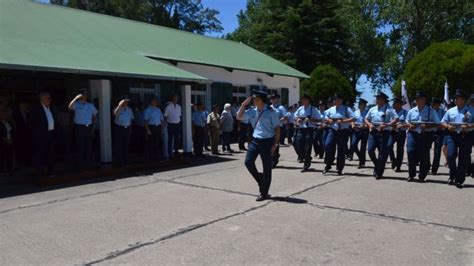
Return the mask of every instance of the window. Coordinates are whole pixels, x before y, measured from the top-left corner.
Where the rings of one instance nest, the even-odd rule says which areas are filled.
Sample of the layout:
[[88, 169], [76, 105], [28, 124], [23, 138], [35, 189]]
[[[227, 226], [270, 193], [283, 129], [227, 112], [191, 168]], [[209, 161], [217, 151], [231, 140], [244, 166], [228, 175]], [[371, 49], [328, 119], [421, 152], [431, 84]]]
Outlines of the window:
[[207, 88], [206, 84], [197, 84], [196, 86], [192, 86], [191, 93], [191, 103], [195, 104], [199, 102], [205, 105], [207, 105], [207, 101], [206, 103], [207, 97]]
[[238, 87], [234, 86], [233, 88], [232, 95], [232, 103], [240, 103], [244, 101], [248, 96], [247, 89], [246, 87]]

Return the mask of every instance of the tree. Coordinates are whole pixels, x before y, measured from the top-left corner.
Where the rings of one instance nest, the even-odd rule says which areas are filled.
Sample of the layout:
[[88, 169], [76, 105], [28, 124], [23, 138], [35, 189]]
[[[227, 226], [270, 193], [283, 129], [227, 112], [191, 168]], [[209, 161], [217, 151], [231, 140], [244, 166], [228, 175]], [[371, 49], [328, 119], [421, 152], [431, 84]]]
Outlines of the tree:
[[311, 72], [310, 79], [304, 80], [301, 84], [301, 92], [307, 94], [312, 97], [315, 101], [320, 100], [325, 100], [332, 96], [337, 92], [344, 95], [346, 101], [350, 102], [354, 102], [356, 94], [351, 85], [348, 79], [344, 76], [334, 67], [330, 65], [320, 65]]
[[443, 98], [444, 92], [444, 84], [447, 80], [452, 92], [456, 89], [461, 88], [466, 92], [470, 93], [474, 93], [474, 45], [465, 44], [459, 41], [447, 41], [440, 43], [435, 43], [431, 45], [408, 62], [403, 74], [395, 86], [394, 93], [400, 94], [401, 79], [405, 80], [407, 84], [407, 90], [411, 99], [415, 95], [416, 91], [420, 90], [424, 91], [433, 97]]
[[200, 34], [211, 32], [222, 32], [221, 22], [217, 19], [218, 11], [213, 9], [205, 8], [202, 4], [201, 0], [110, 0], [52, 0], [51, 3], [55, 4], [64, 5], [93, 12], [135, 20], [158, 25], [170, 27]]
[[386, 54], [384, 62], [380, 67], [378, 75], [374, 80], [378, 83], [391, 86], [400, 76], [404, 70], [406, 65], [416, 54], [421, 52], [433, 42], [440, 42], [453, 39], [458, 40], [462, 40], [468, 43], [474, 43], [474, 25], [472, 19], [472, 10], [474, 10], [474, 2], [469, 0], [444, 1], [426, 0], [401, 0], [396, 2], [388, 0], [377, 0], [372, 2], [372, 8], [377, 15], [378, 27], [384, 31], [383, 35], [387, 38]]

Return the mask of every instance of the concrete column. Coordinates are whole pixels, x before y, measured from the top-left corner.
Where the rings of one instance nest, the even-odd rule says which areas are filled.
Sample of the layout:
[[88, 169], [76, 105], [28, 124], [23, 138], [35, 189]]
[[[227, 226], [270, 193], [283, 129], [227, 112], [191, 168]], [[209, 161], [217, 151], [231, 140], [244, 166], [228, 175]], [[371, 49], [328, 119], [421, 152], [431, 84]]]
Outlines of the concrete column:
[[184, 85], [181, 87], [182, 103], [182, 123], [183, 149], [183, 153], [192, 153], [192, 145], [193, 147], [192, 138], [192, 134], [191, 99], [191, 85]]
[[100, 143], [101, 163], [108, 163], [112, 162], [112, 153], [111, 110], [110, 108], [111, 104], [111, 84], [109, 80], [90, 80], [90, 85], [91, 91], [97, 93], [99, 101], [99, 117], [100, 139]]

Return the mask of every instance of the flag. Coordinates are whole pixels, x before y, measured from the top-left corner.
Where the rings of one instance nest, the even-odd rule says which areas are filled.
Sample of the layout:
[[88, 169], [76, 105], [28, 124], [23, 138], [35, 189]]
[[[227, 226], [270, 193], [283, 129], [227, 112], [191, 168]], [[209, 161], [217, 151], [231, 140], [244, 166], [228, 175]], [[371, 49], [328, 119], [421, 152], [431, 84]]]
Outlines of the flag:
[[402, 99], [404, 102], [403, 108], [407, 110], [409, 110], [411, 109], [411, 105], [409, 100], [406, 88], [406, 83], [403, 79], [402, 81]]
[[450, 103], [449, 92], [449, 87], [447, 81], [447, 79], [444, 86], [444, 98], [446, 109], [447, 107]]

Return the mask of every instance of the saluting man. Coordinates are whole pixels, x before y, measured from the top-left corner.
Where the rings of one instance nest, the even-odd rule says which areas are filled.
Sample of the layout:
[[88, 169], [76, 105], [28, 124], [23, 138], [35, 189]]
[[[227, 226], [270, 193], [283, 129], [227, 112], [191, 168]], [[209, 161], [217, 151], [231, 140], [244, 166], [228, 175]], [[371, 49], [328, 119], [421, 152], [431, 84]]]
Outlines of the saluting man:
[[160, 160], [161, 148], [163, 143], [162, 138], [162, 133], [163, 129], [162, 126], [164, 122], [164, 118], [163, 114], [161, 110], [158, 106], [158, 99], [155, 95], [150, 101], [149, 106], [145, 109], [143, 114], [145, 123], [145, 139], [149, 140], [148, 151], [149, 158], [152, 160]]
[[440, 122], [440, 120], [435, 110], [429, 106], [426, 105], [427, 97], [424, 92], [420, 91], [416, 93], [416, 102], [417, 106], [408, 111], [406, 121], [410, 130], [407, 135], [407, 149], [408, 159], [409, 175], [407, 181], [411, 183], [416, 175], [416, 168], [418, 164], [420, 165], [418, 177], [420, 182], [424, 182], [425, 179], [429, 171], [430, 165], [430, 149], [431, 141], [433, 136], [432, 131]]
[[347, 147], [349, 135], [349, 128], [351, 123], [355, 121], [354, 115], [351, 109], [343, 104], [343, 98], [341, 94], [336, 93], [333, 99], [334, 106], [327, 110], [327, 116], [325, 119], [330, 126], [327, 133], [325, 145], [325, 151], [326, 155], [325, 160], [325, 167], [323, 174], [329, 173], [335, 158], [336, 148], [337, 146], [337, 163], [336, 163], [338, 175], [342, 175], [343, 169], [345, 165], [345, 161], [347, 152]]
[[302, 106], [299, 107], [295, 113], [295, 121], [299, 126], [297, 137], [297, 143], [299, 146], [298, 150], [305, 163], [301, 172], [305, 172], [308, 171], [311, 165], [311, 154], [313, 146], [313, 140], [315, 127], [315, 123], [321, 120], [321, 115], [318, 109], [310, 104], [310, 97], [307, 95], [302, 95], [301, 100]]
[[[353, 131], [350, 148], [350, 156], [352, 157], [354, 152], [356, 154], [359, 160], [359, 164], [358, 169], [365, 167], [366, 159], [366, 154], [367, 144], [369, 133], [367, 126], [365, 123], [365, 118], [368, 112], [367, 105], [368, 101], [360, 97], [359, 102], [359, 109], [355, 111], [354, 115], [355, 117], [355, 121], [352, 125]], [[358, 148], [359, 143], [360, 141], [360, 149]]]
[[[388, 96], [382, 92], [380, 90], [376, 96], [376, 105], [370, 109], [365, 119], [365, 122], [370, 130], [368, 142], [368, 153], [370, 158], [374, 164], [375, 168], [373, 174], [376, 180], [382, 178], [385, 170], [385, 164], [387, 160], [393, 144], [393, 139], [391, 133], [392, 128], [398, 121], [398, 116], [393, 108], [390, 107], [388, 103]], [[378, 156], [376, 156], [375, 150], [378, 149]]]
[[[287, 112], [284, 106], [281, 105], [280, 100], [281, 96], [277, 93], [273, 93], [270, 98], [272, 104], [271, 106], [277, 113], [279, 117], [280, 123], [280, 138], [279, 142], [280, 144], [284, 144], [284, 137], [283, 140], [281, 134], [284, 134], [286, 131]], [[272, 168], [276, 167], [279, 161], [280, 154], [279, 153], [279, 144], [272, 156], [273, 157], [272, 162]]]
[[130, 99], [125, 95], [113, 111], [115, 127], [115, 136], [114, 134], [115, 141], [115, 146], [117, 159], [116, 162], [120, 165], [128, 163], [128, 158], [130, 142], [131, 124], [134, 117], [132, 109], [128, 106]]
[[[249, 120], [254, 129], [252, 141], [248, 148], [245, 160], [245, 165], [250, 173], [259, 185], [260, 195], [257, 199], [257, 201], [262, 201], [270, 198], [269, 192], [272, 176], [272, 155], [276, 150], [278, 146], [280, 137], [280, 121], [279, 114], [271, 107], [266, 104], [267, 94], [263, 89], [258, 91], [255, 91], [253, 96], [246, 99], [242, 104], [237, 113], [237, 119], [241, 120], [245, 118], [249, 118]], [[259, 173], [256, 167], [255, 162], [259, 154], [263, 165], [263, 173]], [[255, 107], [246, 110], [246, 107], [252, 99]]]
[[[473, 140], [472, 135], [472, 131], [474, 127], [474, 117], [471, 112], [471, 108], [467, 105], [467, 94], [458, 89], [455, 96], [455, 102], [456, 106], [447, 111], [441, 121], [443, 125], [448, 131], [446, 136], [446, 140], [448, 147], [448, 153], [449, 175], [448, 184], [451, 185], [455, 184], [457, 188], [463, 188], [463, 184], [465, 180], [467, 169], [470, 162], [470, 152]], [[458, 159], [458, 163], [456, 163], [456, 159]]]
[[[392, 169], [393, 169], [397, 172], [401, 172], [401, 166], [403, 162], [404, 152], [404, 148], [406, 140], [406, 132], [407, 128], [405, 122], [406, 124], [406, 116], [408, 112], [407, 110], [403, 109], [403, 101], [398, 98], [394, 98], [393, 108], [398, 116], [399, 121], [399, 125], [394, 126], [392, 131], [393, 143], [392, 148], [390, 151], [390, 157], [392, 165]], [[396, 144], [397, 153], [395, 155], [394, 149]]]
[[92, 159], [92, 150], [93, 138], [93, 128], [92, 126], [96, 118], [98, 112], [94, 105], [86, 100], [88, 100], [87, 90], [83, 88], [84, 89], [80, 89], [79, 94], [70, 102], [68, 106], [69, 110], [74, 112], [75, 133], [78, 156], [78, 162], [81, 167], [89, 167]]

